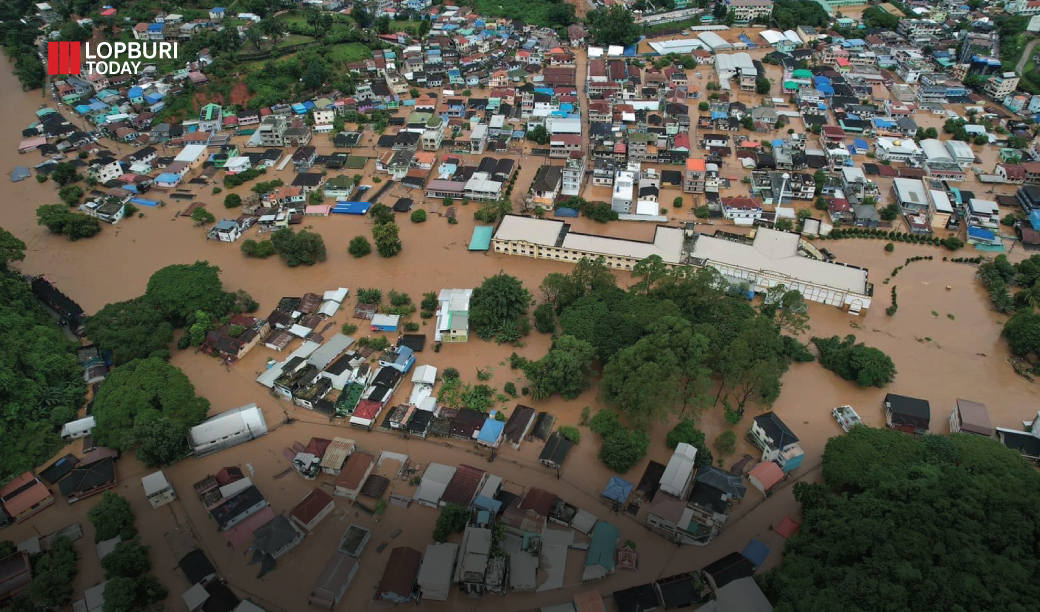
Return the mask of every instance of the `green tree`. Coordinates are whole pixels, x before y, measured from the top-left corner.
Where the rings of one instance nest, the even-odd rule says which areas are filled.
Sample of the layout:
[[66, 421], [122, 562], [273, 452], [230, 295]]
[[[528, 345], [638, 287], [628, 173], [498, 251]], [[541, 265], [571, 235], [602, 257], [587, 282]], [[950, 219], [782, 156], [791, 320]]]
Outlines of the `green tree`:
[[555, 310], [552, 304], [547, 302], [543, 302], [536, 307], [533, 314], [534, 315], [535, 327], [539, 332], [546, 333], [553, 333], [556, 329], [556, 325]]
[[203, 207], [198, 207], [193, 210], [191, 214], [191, 218], [197, 226], [210, 224], [215, 222], [216, 220], [215, 216]]
[[220, 269], [204, 261], [197, 261], [193, 264], [177, 264], [164, 267], [152, 274], [149, 279], [144, 297], [145, 301], [157, 307], [175, 327], [183, 326], [185, 322], [199, 310], [205, 311], [216, 317], [220, 317], [230, 312], [235, 307], [235, 295], [224, 291], [219, 277]]
[[1006, 322], [1002, 334], [1007, 341], [1012, 354], [1025, 357], [1040, 355], [1040, 315], [1030, 310], [1023, 310], [1016, 313]]
[[538, 125], [526, 132], [526, 139], [540, 145], [545, 145], [549, 143], [550, 137], [545, 127], [541, 125]]
[[659, 255], [652, 255], [635, 263], [632, 269], [632, 276], [640, 279], [635, 286], [636, 291], [644, 293], [649, 293], [656, 283], [665, 278], [668, 273], [667, 265]]
[[725, 430], [716, 439], [714, 443], [715, 449], [723, 456], [727, 456], [733, 454], [736, 449], [736, 434], [731, 430]]
[[101, 564], [105, 572], [106, 578], [110, 579], [116, 577], [136, 578], [142, 574], [151, 570], [151, 564], [148, 554], [148, 547], [141, 544], [139, 536], [132, 539], [123, 541], [117, 544], [114, 549], [101, 560]]
[[24, 593], [16, 598], [9, 609], [30, 611], [54, 609], [66, 606], [70, 603], [73, 592], [73, 581], [78, 572], [77, 563], [77, 556], [72, 542], [68, 537], [59, 535], [52, 540], [48, 549], [33, 560], [33, 579]]
[[531, 294], [516, 277], [501, 272], [493, 276], [485, 278], [481, 285], [473, 290], [470, 301], [470, 325], [479, 338], [489, 340], [497, 336], [509, 325], [515, 325], [518, 320], [524, 317], [531, 302]]
[[104, 598], [103, 612], [134, 612], [138, 598], [138, 592], [137, 581], [133, 578], [119, 576], [111, 579], [106, 582]]
[[796, 290], [788, 290], [784, 283], [769, 288], [764, 297], [760, 312], [764, 315], [773, 319], [780, 328], [796, 336], [809, 329], [808, 306], [804, 300], [800, 291]]
[[37, 208], [37, 223], [46, 227], [53, 233], [64, 235], [74, 241], [79, 239], [93, 236], [100, 232], [101, 228], [99, 219], [70, 211], [67, 206], [59, 204], [43, 205]]
[[265, 259], [276, 254], [277, 250], [271, 240], [264, 240], [258, 241], [250, 239], [243, 242], [240, 249], [245, 256], [252, 258], [258, 258]]
[[427, 214], [425, 210], [421, 209], [417, 209], [411, 212], [410, 218], [413, 223], [424, 223], [427, 219]]
[[166, 349], [173, 340], [173, 328], [156, 306], [142, 298], [135, 298], [131, 300], [106, 305], [94, 315], [88, 318], [85, 325], [86, 335], [104, 351], [110, 351], [114, 365], [121, 365], [133, 360], [147, 357], [158, 351]]
[[523, 368], [525, 375], [531, 383], [531, 394], [533, 399], [538, 400], [546, 399], [554, 393], [559, 393], [566, 399], [576, 399], [589, 385], [588, 379], [596, 350], [587, 342], [565, 335], [556, 339], [548, 353], [539, 361], [528, 361]]
[[596, 43], [602, 45], [630, 45], [636, 42], [639, 36], [639, 28], [635, 23], [632, 13], [623, 5], [613, 5], [608, 9], [598, 8], [588, 13], [586, 19], [589, 31]]
[[677, 196], [677, 197], [673, 199], [673, 208], [678, 208], [676, 209], [682, 208], [684, 204], [683, 199], [681, 196]]
[[82, 179], [82, 176], [77, 172], [75, 167], [70, 162], [60, 162], [55, 164], [49, 174], [49, 178], [60, 186], [64, 186], [70, 183], [76, 182]]
[[132, 434], [135, 441], [135, 453], [138, 459], [147, 467], [153, 468], [169, 464], [185, 456], [188, 451], [186, 440], [189, 428], [187, 424], [175, 421], [165, 415], [152, 411], [146, 411], [139, 416], [134, 426]]
[[6, 230], [0, 227], [0, 271], [6, 270], [11, 263], [24, 260], [26, 246], [25, 243]]
[[576, 445], [580, 443], [581, 433], [577, 427], [571, 426], [562, 426], [557, 429], [557, 431], [561, 436], [573, 444]]
[[351, 239], [348, 248], [348, 253], [355, 258], [361, 258], [371, 253], [371, 244], [365, 236], [358, 235]]
[[894, 379], [896, 372], [895, 365], [887, 355], [878, 349], [857, 342], [854, 335], [848, 335], [844, 339], [834, 336], [827, 338], [814, 337], [811, 341], [820, 352], [820, 364], [845, 379], [856, 382], [861, 386], [883, 387]]
[[452, 534], [462, 532], [468, 523], [470, 513], [466, 507], [451, 503], [447, 503], [442, 509], [436, 523], [433, 535], [435, 542], [445, 542]]
[[600, 460], [610, 469], [619, 473], [625, 473], [645, 456], [650, 444], [649, 435], [645, 432], [637, 430], [619, 429], [604, 439], [598, 455]]
[[66, 185], [59, 190], [59, 198], [70, 207], [79, 204], [84, 194], [83, 188], [78, 185]]
[[381, 256], [387, 258], [395, 256], [400, 253], [403, 247], [401, 240], [399, 238], [399, 227], [393, 222], [376, 225], [372, 230], [373, 237], [376, 247], [377, 253]]
[[134, 533], [135, 515], [129, 501], [125, 497], [110, 491], [105, 491], [101, 501], [90, 509], [87, 514], [87, 518], [95, 528], [95, 542], [100, 542], [120, 536], [132, 537]]
[[225, 196], [224, 203], [225, 208], [236, 208], [242, 206], [242, 197], [234, 193], [230, 193]]
[[757, 77], [755, 81], [756, 87], [756, 93], [760, 95], [764, 95], [769, 94], [772, 86], [771, 82], [768, 78], [764, 77]]
[[696, 427], [696, 423], [693, 419], [683, 418], [667, 433], [666, 442], [667, 447], [673, 450], [681, 443], [689, 444], [697, 448], [697, 453], [695, 457], [695, 467], [710, 466], [713, 461], [713, 456], [707, 444], [705, 434]]
[[291, 228], [283, 228], [273, 233], [270, 240], [276, 251], [289, 267], [296, 267], [300, 265], [311, 266], [326, 260], [326, 248], [321, 234], [304, 230], [295, 233]]
[[710, 104], [706, 101], [702, 101], [698, 103], [698, 107], [699, 111], [703, 112], [707, 112], [710, 108]]
[[792, 220], [787, 218], [780, 218], [775, 223], [775, 229], [782, 231], [787, 231], [789, 232], [794, 230], [794, 224]]
[[395, 222], [395, 216], [391, 208], [383, 204], [375, 204], [370, 211], [370, 217], [374, 220], [376, 225], [391, 224]]
[[189, 379], [177, 368], [158, 358], [151, 357], [141, 360], [136, 360], [114, 369], [101, 387], [95, 400], [93, 414], [97, 423], [92, 433], [98, 444], [125, 451], [136, 443], [135, 429], [139, 423], [146, 423], [158, 413], [164, 415], [173, 421], [191, 427], [202, 421], [208, 412], [210, 405], [207, 399], [195, 395], [195, 390]]

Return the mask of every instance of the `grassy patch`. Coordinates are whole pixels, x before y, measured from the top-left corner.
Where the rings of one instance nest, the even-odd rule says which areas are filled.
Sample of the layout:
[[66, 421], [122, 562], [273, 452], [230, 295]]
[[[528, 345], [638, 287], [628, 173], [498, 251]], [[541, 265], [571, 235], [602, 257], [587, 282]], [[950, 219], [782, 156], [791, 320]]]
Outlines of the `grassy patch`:
[[658, 32], [660, 32], [680, 30], [702, 25], [700, 18], [695, 18], [681, 21], [652, 25], [644, 28], [644, 31], [649, 37]]
[[278, 49], [315, 41], [313, 37], [293, 34], [283, 39], [276, 44], [275, 44], [273, 48]]
[[372, 52], [364, 45], [360, 43], [337, 44], [331, 48], [326, 56], [329, 60], [337, 62], [353, 62], [358, 61], [372, 57]]

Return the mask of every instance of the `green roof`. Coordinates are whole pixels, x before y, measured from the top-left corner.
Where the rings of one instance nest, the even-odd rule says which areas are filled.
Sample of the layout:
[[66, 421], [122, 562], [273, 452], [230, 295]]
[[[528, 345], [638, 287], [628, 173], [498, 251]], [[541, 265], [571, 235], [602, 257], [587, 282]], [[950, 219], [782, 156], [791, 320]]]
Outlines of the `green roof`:
[[202, 116], [203, 120], [214, 120], [216, 113], [221, 112], [221, 107], [219, 105], [212, 103], [205, 105], [202, 109]]
[[785, 81], [783, 84], [784, 89], [791, 90], [795, 90], [799, 89], [799, 85], [795, 83], [792, 81]]
[[604, 567], [608, 571], [613, 571], [615, 567], [615, 551], [620, 534], [618, 528], [610, 523], [601, 520], [595, 524], [585, 564], [586, 567], [597, 565]]
[[793, 71], [792, 76], [797, 79], [812, 79], [814, 74], [809, 70], [803, 69], [800, 69]]
[[468, 248], [469, 251], [487, 251], [489, 250], [494, 228], [493, 226], [478, 226], [474, 228]]

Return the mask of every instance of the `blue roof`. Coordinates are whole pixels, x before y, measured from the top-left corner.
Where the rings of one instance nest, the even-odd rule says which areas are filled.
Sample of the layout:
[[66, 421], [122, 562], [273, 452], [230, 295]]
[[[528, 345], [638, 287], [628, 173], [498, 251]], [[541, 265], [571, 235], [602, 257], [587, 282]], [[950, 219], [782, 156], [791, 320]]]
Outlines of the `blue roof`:
[[598, 521], [594, 527], [584, 567], [598, 565], [612, 572], [615, 567], [615, 551], [619, 537], [619, 530], [613, 525], [604, 521]]
[[157, 23], [151, 23], [153, 24], [149, 24], [148, 29], [149, 32], [162, 32], [163, 30], [163, 24]]
[[892, 127], [897, 125], [896, 122], [886, 118], [876, 117], [871, 120], [874, 126], [879, 127]]
[[163, 95], [159, 93], [152, 93], [144, 96], [144, 99], [150, 103], [156, 103], [162, 101]]
[[177, 174], [167, 172], [159, 175], [156, 179], [157, 182], [175, 182], [180, 180], [181, 176]]
[[728, 117], [728, 113], [724, 112], [716, 111], [712, 111], [711, 114], [711, 119], [715, 120], [718, 119], [724, 119]]
[[92, 110], [90, 106], [86, 105], [79, 105], [75, 107], [75, 111], [79, 114], [85, 114]]
[[1040, 209], [1033, 209], [1029, 214], [1029, 220], [1034, 230], [1040, 231], [1040, 213]]
[[764, 563], [770, 552], [769, 548], [763, 543], [756, 539], [752, 539], [742, 553], [742, 555], [749, 560], [756, 569]]
[[494, 226], [478, 226], [474, 228], [468, 248], [469, 251], [489, 251], [492, 236], [494, 231]]
[[607, 486], [604, 490], [602, 495], [607, 498], [618, 503], [624, 503], [628, 498], [635, 485], [617, 476], [612, 476]]
[[781, 139], [774, 139], [771, 144], [773, 148], [779, 149], [783, 147], [783, 140]]
[[304, 104], [298, 103], [294, 103], [291, 107], [293, 111], [297, 114], [305, 114], [307, 110]]
[[996, 241], [996, 235], [991, 231], [981, 228], [969, 225], [968, 228], [967, 234], [969, 238], [974, 238], [987, 241]]
[[819, 75], [814, 77], [814, 84], [830, 84], [832, 80], [828, 77], [823, 75]]
[[854, 146], [858, 149], [865, 150], [869, 149], [869, 145], [867, 141], [862, 139], [854, 138], [853, 140]]
[[337, 202], [336, 204], [330, 212], [333, 213], [345, 214], [362, 215], [366, 214], [371, 207], [371, 203], [367, 202]]
[[313, 101], [308, 100], [308, 101], [303, 102], [303, 107], [307, 110], [311, 110], [315, 108], [315, 105]]
[[487, 418], [478, 435], [477, 441], [492, 445], [498, 442], [502, 434], [505, 424], [505, 422], [495, 420], [494, 418]]
[[474, 506], [480, 509], [485, 509], [495, 514], [497, 514], [501, 508], [502, 502], [482, 495], [478, 495], [474, 502]]
[[144, 92], [143, 88], [135, 86], [136, 87], [131, 87], [128, 91], [128, 97], [142, 97]]
[[832, 85], [823, 83], [815, 85], [817, 90], [821, 95], [834, 95], [834, 90]]
[[221, 13], [225, 12], [226, 9], [222, 7], [215, 7], [210, 9], [210, 12], [217, 13]]
[[154, 200], [137, 197], [129, 199], [129, 201], [134, 204], [144, 206], [150, 207], [154, 207], [158, 206], [159, 202]]

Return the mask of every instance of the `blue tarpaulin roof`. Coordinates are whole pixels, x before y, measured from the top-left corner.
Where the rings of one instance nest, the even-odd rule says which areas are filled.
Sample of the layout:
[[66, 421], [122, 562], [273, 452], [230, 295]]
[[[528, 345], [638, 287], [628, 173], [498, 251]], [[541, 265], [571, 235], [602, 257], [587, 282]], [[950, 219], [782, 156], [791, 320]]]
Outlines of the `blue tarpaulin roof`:
[[485, 509], [495, 514], [497, 514], [501, 508], [502, 504], [500, 501], [480, 495], [479, 494], [473, 504], [480, 509]]
[[139, 97], [143, 96], [143, 88], [134, 86], [136, 87], [131, 87], [128, 91], [128, 96], [132, 98]]
[[990, 231], [982, 228], [969, 225], [967, 233], [969, 238], [988, 241], [996, 241], [996, 235]]
[[742, 553], [743, 556], [749, 560], [756, 569], [764, 563], [770, 552], [769, 548], [763, 543], [756, 539], [752, 539]]
[[580, 215], [578, 209], [562, 207], [564, 208], [556, 208], [554, 211], [554, 216], [558, 217], [569, 218], [576, 218]]
[[896, 122], [889, 119], [879, 117], [871, 118], [871, 121], [875, 127], [883, 128], [887, 128], [897, 126]]
[[617, 476], [612, 476], [607, 486], [604, 490], [602, 495], [607, 498], [622, 505], [628, 498], [633, 488], [633, 484]]
[[137, 197], [129, 199], [129, 202], [137, 205], [149, 207], [157, 207], [159, 203], [158, 201]]
[[474, 228], [468, 248], [469, 251], [485, 251], [489, 250], [494, 228], [493, 226], [478, 226]]
[[1033, 209], [1029, 214], [1029, 220], [1034, 230], [1040, 231], [1040, 210]]
[[294, 113], [298, 114], [302, 114], [306, 113], [306, 108], [303, 104], [299, 103], [295, 103], [291, 107]]
[[728, 113], [724, 112], [714, 111], [712, 112], [711, 113], [711, 119], [714, 120], [720, 119], [724, 119], [728, 117]]
[[484, 423], [478, 435], [478, 441], [490, 445], [496, 444], [499, 440], [502, 434], [504, 428], [505, 422], [495, 420], [494, 418], [488, 418]]
[[367, 214], [372, 204], [368, 202], [338, 202], [331, 210], [331, 213], [345, 214], [362, 215]]
[[10, 174], [11, 179], [13, 182], [17, 182], [29, 177], [31, 174], [30, 168], [23, 166], [16, 166]]
[[863, 139], [853, 138], [853, 143], [856, 148], [862, 151], [866, 151], [869, 150], [869, 145], [867, 141]]

